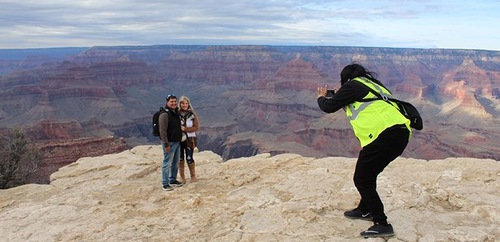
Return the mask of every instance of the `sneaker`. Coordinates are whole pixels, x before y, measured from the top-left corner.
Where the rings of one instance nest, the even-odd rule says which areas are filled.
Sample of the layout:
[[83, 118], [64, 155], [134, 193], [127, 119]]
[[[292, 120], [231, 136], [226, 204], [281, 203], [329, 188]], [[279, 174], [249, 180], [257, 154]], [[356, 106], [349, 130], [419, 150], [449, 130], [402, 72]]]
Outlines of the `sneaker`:
[[355, 209], [348, 211], [344, 212], [344, 216], [351, 219], [358, 219], [371, 221], [373, 218], [372, 214], [369, 212], [362, 212], [359, 208], [355, 208]]
[[185, 183], [182, 183], [176, 180], [170, 182], [170, 186], [175, 187], [180, 187]]
[[375, 223], [375, 224], [368, 229], [360, 233], [360, 235], [366, 238], [371, 237], [389, 237], [394, 236], [394, 232], [393, 228], [391, 224], [385, 225]]
[[169, 185], [163, 185], [163, 190], [168, 191], [174, 190], [172, 189], [174, 188]]

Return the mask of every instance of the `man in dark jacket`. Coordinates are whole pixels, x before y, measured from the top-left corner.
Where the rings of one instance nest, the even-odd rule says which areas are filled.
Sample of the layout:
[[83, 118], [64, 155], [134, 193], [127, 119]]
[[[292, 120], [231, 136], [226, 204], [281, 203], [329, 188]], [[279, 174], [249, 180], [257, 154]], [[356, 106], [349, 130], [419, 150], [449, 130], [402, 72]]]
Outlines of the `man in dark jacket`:
[[162, 183], [163, 189], [168, 191], [173, 189], [173, 187], [181, 186], [184, 184], [176, 180], [180, 158], [180, 142], [182, 137], [181, 124], [181, 120], [177, 110], [177, 97], [173, 95], [168, 95], [166, 98], [166, 105], [165, 110], [167, 111], [159, 115], [159, 124], [160, 138], [162, 142], [163, 153], [164, 155], [162, 167]]

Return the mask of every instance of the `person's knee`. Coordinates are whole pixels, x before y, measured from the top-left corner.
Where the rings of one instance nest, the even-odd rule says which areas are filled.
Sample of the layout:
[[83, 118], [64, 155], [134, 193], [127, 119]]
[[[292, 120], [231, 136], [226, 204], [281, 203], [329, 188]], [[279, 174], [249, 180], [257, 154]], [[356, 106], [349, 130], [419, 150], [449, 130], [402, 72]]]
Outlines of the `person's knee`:
[[355, 185], [358, 190], [375, 189], [376, 187], [376, 181], [371, 179], [367, 179], [366, 177], [356, 176], [355, 176], [353, 180]]

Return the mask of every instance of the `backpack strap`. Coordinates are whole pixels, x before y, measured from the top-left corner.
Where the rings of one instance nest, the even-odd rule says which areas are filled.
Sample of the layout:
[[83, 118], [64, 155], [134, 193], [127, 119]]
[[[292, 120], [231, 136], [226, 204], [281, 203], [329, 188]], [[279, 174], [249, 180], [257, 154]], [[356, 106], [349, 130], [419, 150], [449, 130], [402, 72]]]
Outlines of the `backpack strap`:
[[360, 82], [361, 85], [366, 89], [377, 97], [378, 98], [369, 98], [361, 100], [361, 102], [368, 102], [378, 100], [383, 100], [385, 101], [399, 110], [400, 109], [391, 102], [398, 102], [399, 100], [394, 98], [383, 95]]

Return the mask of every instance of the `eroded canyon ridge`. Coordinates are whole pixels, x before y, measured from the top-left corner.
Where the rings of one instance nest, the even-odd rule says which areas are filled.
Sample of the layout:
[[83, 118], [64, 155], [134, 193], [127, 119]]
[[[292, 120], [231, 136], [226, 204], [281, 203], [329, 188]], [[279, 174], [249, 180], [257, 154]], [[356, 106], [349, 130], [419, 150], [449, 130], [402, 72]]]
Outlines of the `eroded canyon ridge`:
[[346, 64], [357, 62], [377, 73], [379, 78], [392, 90], [396, 97], [410, 101], [420, 110], [425, 121], [424, 130], [414, 132], [414, 136], [403, 156], [422, 159], [438, 159], [448, 157], [466, 157], [500, 159], [500, 51], [463, 50], [340, 47], [260, 46], [121, 46], [117, 47], [67, 48], [23, 50], [0, 50], [0, 132], [21, 125], [46, 153], [39, 181], [48, 181], [48, 174], [82, 156], [91, 156], [120, 151], [139, 144], [158, 144], [158, 139], [151, 134], [151, 116], [164, 102], [166, 94], [189, 95], [200, 118], [202, 128], [199, 133], [199, 150], [212, 150], [226, 159], [266, 152], [273, 154], [289, 152], [312, 157], [334, 156], [356, 157], [359, 147], [342, 111], [332, 114], [321, 113], [316, 104], [316, 87], [325, 84], [338, 88], [339, 73]]

